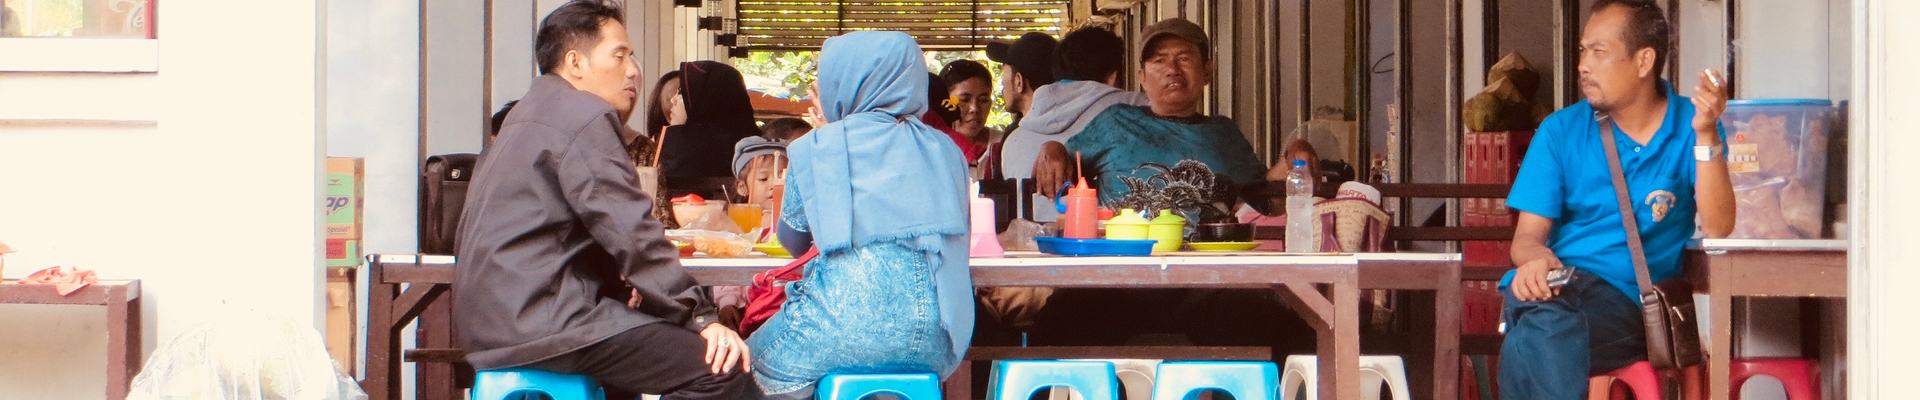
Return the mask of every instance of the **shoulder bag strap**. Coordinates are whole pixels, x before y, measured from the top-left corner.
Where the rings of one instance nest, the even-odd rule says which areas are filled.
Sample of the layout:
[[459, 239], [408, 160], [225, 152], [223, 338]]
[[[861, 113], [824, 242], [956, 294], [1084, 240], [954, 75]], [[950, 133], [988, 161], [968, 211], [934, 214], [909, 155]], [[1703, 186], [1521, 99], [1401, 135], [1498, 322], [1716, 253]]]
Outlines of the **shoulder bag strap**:
[[1614, 136], [1615, 128], [1609, 115], [1596, 112], [1595, 117], [1599, 124], [1600, 130], [1599, 136], [1605, 150], [1613, 186], [1619, 204], [1622, 222], [1628, 238], [1627, 243], [1630, 250], [1639, 290], [1643, 299], [1652, 294], [1655, 289], [1652, 282], [1637, 224], [1637, 218], [1625, 178]]

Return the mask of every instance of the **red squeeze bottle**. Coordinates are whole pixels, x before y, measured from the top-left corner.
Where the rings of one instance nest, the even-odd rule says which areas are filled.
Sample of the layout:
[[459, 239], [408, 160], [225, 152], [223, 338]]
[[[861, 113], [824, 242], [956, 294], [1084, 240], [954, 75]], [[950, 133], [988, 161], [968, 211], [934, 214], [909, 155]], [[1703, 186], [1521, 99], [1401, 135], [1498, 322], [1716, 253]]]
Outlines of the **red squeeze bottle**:
[[1097, 199], [1095, 190], [1087, 186], [1084, 177], [1080, 177], [1076, 186], [1068, 190], [1066, 198], [1067, 212], [1062, 218], [1062, 237], [1070, 239], [1096, 239], [1098, 234], [1097, 229]]

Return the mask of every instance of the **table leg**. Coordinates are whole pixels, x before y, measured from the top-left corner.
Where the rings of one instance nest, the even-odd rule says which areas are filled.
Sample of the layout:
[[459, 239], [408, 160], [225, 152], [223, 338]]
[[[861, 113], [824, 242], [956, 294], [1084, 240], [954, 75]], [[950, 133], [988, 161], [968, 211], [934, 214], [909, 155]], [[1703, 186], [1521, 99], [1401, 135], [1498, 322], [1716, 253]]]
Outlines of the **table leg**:
[[1318, 337], [1319, 399], [1356, 399], [1360, 397], [1359, 360], [1359, 317], [1358, 312], [1359, 290], [1355, 283], [1334, 283], [1330, 288], [1333, 314], [1330, 323], [1330, 329]]
[[369, 299], [367, 333], [367, 369], [362, 388], [368, 395], [369, 400], [391, 400], [397, 397], [399, 390], [398, 362], [400, 349], [397, 338], [400, 328], [396, 327], [392, 307], [399, 293], [397, 284], [384, 283], [383, 266], [376, 262], [369, 265]]
[[1434, 292], [1432, 332], [1432, 392], [1434, 400], [1455, 399], [1460, 395], [1460, 353], [1461, 312], [1463, 308], [1463, 295], [1456, 271], [1451, 284], [1444, 284]]
[[138, 293], [129, 293], [133, 298], [127, 302], [127, 327], [126, 332], [128, 340], [126, 345], [127, 351], [125, 355], [129, 368], [129, 385], [132, 377], [136, 375], [138, 371], [144, 367], [144, 338], [143, 310], [142, 303], [145, 297]]
[[1286, 302], [1315, 328], [1317, 345], [1318, 399], [1353, 399], [1359, 397], [1359, 317], [1358, 312], [1359, 292], [1355, 279], [1329, 285], [1329, 293], [1324, 295], [1310, 284], [1294, 283], [1276, 285], [1275, 289]]
[[1711, 315], [1708, 320], [1711, 327], [1711, 347], [1708, 352], [1708, 390], [1711, 399], [1719, 400], [1730, 399], [1730, 362], [1734, 355], [1732, 348], [1733, 335], [1732, 298], [1730, 294], [1732, 273], [1721, 269], [1717, 266], [1710, 266], [1710, 272], [1709, 306]]
[[972, 379], [971, 376], [972, 370], [971, 361], [967, 360], [962, 360], [959, 364], [957, 369], [953, 372], [943, 384], [943, 397], [947, 400], [971, 400]]
[[[1434, 367], [1434, 360], [1438, 358], [1436, 319], [1438, 294], [1430, 291], [1401, 290], [1393, 292], [1395, 312], [1403, 315], [1407, 323], [1405, 336], [1395, 336], [1397, 342], [1407, 344], [1406, 348], [1395, 350], [1403, 357], [1407, 367], [1408, 385], [1412, 393], [1417, 393], [1416, 398], [1427, 399], [1437, 391], [1435, 375], [1439, 371]], [[1368, 341], [1378, 339], [1363, 338], [1362, 353], [1377, 352], [1377, 344]], [[1452, 397], [1432, 397], [1438, 400]]]
[[138, 363], [139, 344], [131, 343], [140, 337], [134, 330], [138, 329], [138, 317], [137, 310], [130, 306], [129, 295], [124, 288], [109, 288], [107, 303], [109, 326], [107, 330], [108, 337], [107, 362], [107, 398], [113, 400], [125, 399], [129, 395], [131, 378], [141, 367]]

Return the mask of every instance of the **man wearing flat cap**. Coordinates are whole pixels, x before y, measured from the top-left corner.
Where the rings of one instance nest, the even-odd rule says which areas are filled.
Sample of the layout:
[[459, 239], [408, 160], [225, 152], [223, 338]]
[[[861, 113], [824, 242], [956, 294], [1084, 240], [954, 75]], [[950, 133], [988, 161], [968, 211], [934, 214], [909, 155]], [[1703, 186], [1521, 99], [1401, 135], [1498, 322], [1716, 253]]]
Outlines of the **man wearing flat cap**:
[[[1168, 209], [1194, 223], [1228, 221], [1242, 191], [1265, 183], [1265, 169], [1234, 122], [1225, 116], [1205, 115], [1200, 107], [1205, 87], [1213, 81], [1214, 67], [1210, 40], [1198, 25], [1175, 17], [1148, 26], [1141, 37], [1139, 80], [1150, 103], [1146, 106], [1119, 104], [1108, 107], [1065, 143], [1046, 143], [1034, 176], [1082, 176], [1096, 182], [1100, 205], [1113, 210], [1129, 208], [1157, 214]], [[1059, 288], [1038, 313], [1029, 337], [1032, 345], [1124, 345], [1142, 334], [1179, 334], [1197, 345], [1267, 345], [1276, 347], [1274, 354], [1292, 354], [1312, 333], [1268, 290], [1184, 289], [1129, 290], [1116, 289]], [[1051, 195], [1059, 187], [1041, 182], [1040, 189]], [[1256, 199], [1245, 202], [1263, 210], [1268, 202]], [[1076, 152], [1084, 171], [1073, 171]], [[1043, 174], [1040, 169], [1054, 169], [1054, 174]]]

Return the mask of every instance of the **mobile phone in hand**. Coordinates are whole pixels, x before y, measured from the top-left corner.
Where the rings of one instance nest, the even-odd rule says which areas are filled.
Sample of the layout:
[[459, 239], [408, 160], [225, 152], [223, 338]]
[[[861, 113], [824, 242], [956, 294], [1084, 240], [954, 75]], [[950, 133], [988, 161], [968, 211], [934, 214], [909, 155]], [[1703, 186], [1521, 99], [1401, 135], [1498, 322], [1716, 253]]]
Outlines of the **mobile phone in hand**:
[[1575, 268], [1570, 266], [1565, 266], [1561, 268], [1548, 271], [1546, 279], [1548, 288], [1553, 289], [1559, 289], [1572, 281], [1574, 277], [1574, 272]]

